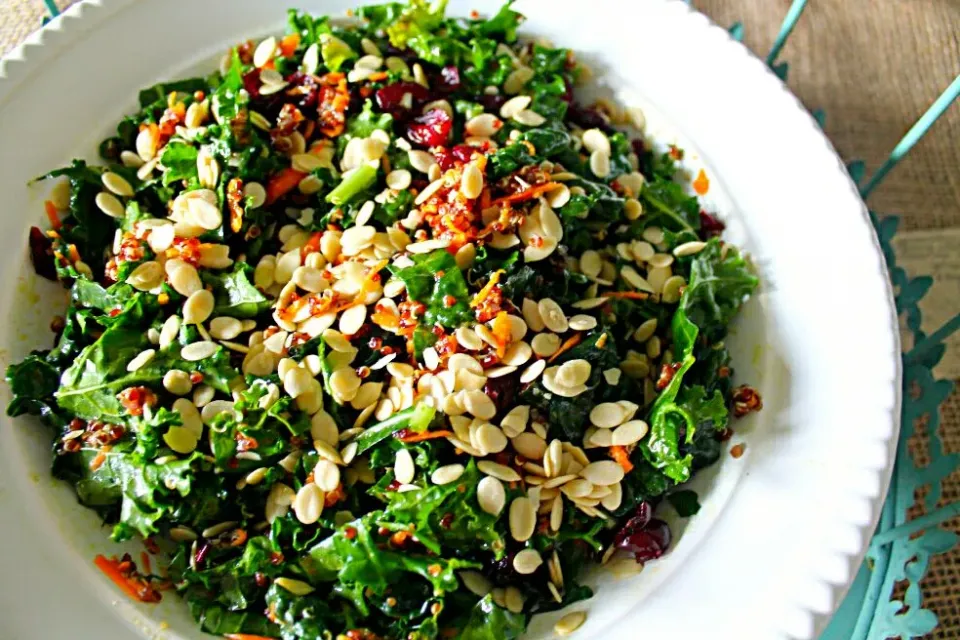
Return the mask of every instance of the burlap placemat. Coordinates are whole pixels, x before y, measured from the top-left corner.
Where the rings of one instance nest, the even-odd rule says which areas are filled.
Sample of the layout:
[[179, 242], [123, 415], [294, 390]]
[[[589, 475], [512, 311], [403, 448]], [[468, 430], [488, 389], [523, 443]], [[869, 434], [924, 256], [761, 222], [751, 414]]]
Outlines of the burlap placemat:
[[[840, 0], [816, 0], [810, 3], [780, 58], [790, 63], [789, 85], [810, 109], [823, 109], [827, 112], [826, 132], [844, 158], [862, 158], [871, 170], [879, 166], [895, 143], [936, 96], [960, 73], [960, 3], [956, 0], [877, 0], [863, 5]], [[960, 245], [960, 106], [955, 105], [930, 133], [886, 180], [870, 199], [871, 208], [882, 214], [896, 214], [902, 217], [897, 259], [913, 274], [936, 272], [938, 281], [924, 305], [925, 329], [930, 330], [960, 310], [960, 259], [956, 247]], [[767, 52], [790, 2], [762, 2], [758, 0], [695, 0], [693, 4], [724, 26], [740, 19], [746, 27], [745, 41], [754, 51]], [[940, 626], [933, 638], [960, 638], [960, 549], [934, 558], [923, 584], [926, 605], [939, 614]], [[45, 12], [41, 0], [0, 0], [0, 52], [6, 52], [39, 26]], [[960, 451], [960, 392], [954, 392], [942, 410], [941, 434], [947, 452]], [[960, 338], [955, 337], [938, 374], [960, 378]], [[942, 503], [960, 500], [960, 471], [943, 486]], [[911, 443], [911, 450], [921, 465], [928, 461], [927, 440], [923, 431]], [[960, 517], [947, 525], [960, 531]], [[62, 9], [72, 0], [55, 0]]]

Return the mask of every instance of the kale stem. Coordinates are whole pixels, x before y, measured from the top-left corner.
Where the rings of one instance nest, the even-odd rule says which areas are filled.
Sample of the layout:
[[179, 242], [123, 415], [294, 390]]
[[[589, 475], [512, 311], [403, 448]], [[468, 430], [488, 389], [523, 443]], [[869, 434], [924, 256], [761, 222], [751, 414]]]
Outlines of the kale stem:
[[681, 226], [683, 230], [691, 233], [696, 234], [695, 229], [686, 222], [680, 214], [658, 199], [652, 196], [644, 189], [641, 193], [641, 197], [655, 208]]

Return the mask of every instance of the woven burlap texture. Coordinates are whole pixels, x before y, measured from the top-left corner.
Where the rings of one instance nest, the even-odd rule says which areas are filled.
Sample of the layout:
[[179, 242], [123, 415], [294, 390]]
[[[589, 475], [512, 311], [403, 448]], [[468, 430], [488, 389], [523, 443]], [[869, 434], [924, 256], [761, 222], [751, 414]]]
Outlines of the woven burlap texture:
[[[878, 168], [891, 148], [928, 105], [960, 72], [960, 0], [875, 0], [869, 3], [851, 3], [844, 0], [813, 0], [808, 7], [780, 58], [790, 63], [789, 85], [809, 108], [827, 112], [826, 131], [843, 158], [865, 160], [868, 170]], [[939, 229], [960, 230], [960, 106], [954, 106], [869, 200], [872, 210], [902, 216], [901, 231]], [[696, 6], [724, 26], [739, 20], [746, 26], [745, 42], [755, 51], [767, 52], [790, 3], [786, 0], [693, 0]], [[960, 638], [960, 549], [934, 558], [923, 584], [926, 605], [938, 614], [941, 626], [931, 638]], [[0, 0], [0, 52], [6, 52], [39, 26], [45, 12], [41, 0]], [[943, 406], [940, 434], [947, 452], [960, 452], [960, 392], [955, 392]], [[960, 501], [960, 472], [955, 472], [943, 488], [942, 503]], [[920, 465], [927, 461], [927, 437], [924, 429], [911, 441], [911, 449]], [[946, 525], [960, 531], [960, 518]], [[70, 0], [56, 0], [61, 8], [71, 4]], [[955, 306], [958, 301], [942, 301]]]

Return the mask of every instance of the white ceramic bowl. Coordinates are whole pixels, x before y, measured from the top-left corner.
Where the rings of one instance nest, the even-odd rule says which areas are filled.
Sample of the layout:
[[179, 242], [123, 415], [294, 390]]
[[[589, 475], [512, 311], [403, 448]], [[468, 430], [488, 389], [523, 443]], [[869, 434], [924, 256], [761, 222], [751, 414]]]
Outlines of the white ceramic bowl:
[[[728, 238], [752, 252], [764, 284], [744, 310], [731, 340], [738, 377], [761, 388], [765, 410], [738, 423], [735, 442], [747, 442], [746, 455], [736, 461], [729, 456], [696, 480], [704, 492], [702, 512], [690, 521], [672, 552], [637, 575], [593, 574], [596, 597], [575, 607], [590, 611], [578, 638], [813, 638], [831, 614], [860, 560], [887, 487], [898, 429], [900, 376], [895, 311], [883, 260], [863, 204], [832, 147], [798, 102], [760, 61], [718, 27], [677, 0], [638, 0], [519, 2], [529, 19], [524, 31], [572, 48], [594, 68], [604, 90], [648, 111], [648, 135], [686, 147], [691, 168], [705, 167], [711, 180], [708, 202], [728, 221]], [[353, 2], [225, 0], [100, 0], [76, 5], [0, 63], [0, 185], [5, 211], [0, 221], [0, 281], [5, 281], [0, 339], [4, 366], [50, 343], [49, 318], [64, 306], [64, 292], [32, 275], [26, 250], [27, 228], [42, 223], [43, 187], [27, 187], [28, 180], [77, 156], [94, 158], [97, 143], [135, 103], [136, 91], [157, 81], [211, 69], [218, 54], [239, 40], [282, 30], [285, 7], [299, 5], [318, 13], [339, 14]], [[78, 506], [69, 487], [50, 480], [48, 438], [36, 421], [4, 419], [0, 433], [0, 637], [9, 639], [79, 637], [130, 638], [130, 626], [149, 637], [200, 637], [180, 600], [169, 596], [157, 607], [130, 602], [92, 566], [94, 553], [117, 553], [94, 514]], [[497, 10], [495, 1], [452, 1], [451, 14]], [[530, 637], [548, 637], [555, 615], [533, 620]]]

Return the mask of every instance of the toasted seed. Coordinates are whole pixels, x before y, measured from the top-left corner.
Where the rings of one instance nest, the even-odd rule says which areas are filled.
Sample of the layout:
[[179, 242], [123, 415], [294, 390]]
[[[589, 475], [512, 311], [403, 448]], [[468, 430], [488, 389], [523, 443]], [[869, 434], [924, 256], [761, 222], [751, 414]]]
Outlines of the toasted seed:
[[562, 308], [556, 302], [549, 298], [544, 298], [538, 302], [538, 310], [542, 320], [546, 328], [556, 333], [564, 333], [568, 328], [568, 322]]
[[598, 150], [591, 153], [589, 160], [589, 165], [592, 173], [599, 178], [605, 178], [609, 176], [611, 172], [610, 153], [600, 150]]
[[506, 101], [501, 107], [499, 113], [502, 118], [509, 119], [529, 106], [532, 100], [532, 96], [523, 95], [519, 95]]
[[128, 181], [117, 173], [108, 171], [102, 174], [101, 179], [104, 186], [111, 192], [119, 196], [126, 197], [132, 197], [134, 194], [134, 190]]
[[321, 488], [315, 484], [306, 484], [298, 491], [294, 500], [293, 499], [292, 507], [298, 520], [305, 524], [311, 524], [316, 523], [322, 513], [324, 505], [325, 494]]
[[437, 485], [444, 485], [452, 483], [458, 480], [462, 475], [464, 471], [463, 465], [459, 464], [451, 464], [437, 468], [431, 475], [431, 482]]
[[534, 336], [531, 344], [532, 350], [537, 356], [545, 358], [553, 355], [558, 350], [561, 345], [561, 340], [555, 333], [540, 333]]
[[503, 485], [498, 477], [486, 476], [477, 484], [477, 499], [480, 506], [483, 511], [494, 516], [499, 516], [505, 505], [506, 495]]
[[493, 418], [496, 414], [496, 406], [492, 400], [482, 390], [470, 390], [465, 392], [464, 397], [464, 405], [467, 411], [477, 418], [488, 420]]
[[544, 563], [539, 553], [536, 549], [528, 548], [520, 551], [514, 556], [513, 565], [514, 569], [521, 575], [527, 575], [535, 573], [539, 567]]
[[[126, 167], [138, 169], [144, 165], [144, 161], [136, 152], [125, 150], [120, 153], [120, 162]], [[62, 184], [68, 184], [67, 182]]]
[[520, 590], [514, 586], [509, 586], [505, 589], [504, 596], [504, 602], [507, 609], [513, 613], [518, 614], [522, 612], [525, 602], [524, 598]]
[[477, 571], [465, 570], [458, 573], [460, 580], [467, 589], [479, 597], [485, 597], [492, 590], [492, 585], [487, 578]]
[[668, 304], [679, 303], [682, 288], [686, 285], [686, 281], [683, 276], [675, 275], [666, 279], [663, 284], [661, 296], [661, 301]]
[[463, 169], [461, 180], [460, 191], [467, 199], [476, 199], [481, 193], [484, 186], [484, 181], [483, 174], [475, 164], [469, 163]]
[[476, 116], [468, 120], [464, 126], [466, 134], [470, 136], [480, 136], [491, 137], [495, 135], [503, 125], [502, 121], [493, 114], [484, 113]]
[[205, 359], [214, 355], [220, 348], [216, 343], [208, 341], [193, 342], [181, 348], [180, 354], [183, 359], [189, 361], [199, 361]]
[[197, 270], [193, 265], [180, 259], [171, 259], [166, 262], [164, 266], [167, 277], [170, 284], [177, 292], [184, 296], [189, 296], [201, 290], [203, 286]]
[[589, 277], [594, 278], [598, 277], [600, 275], [603, 263], [599, 253], [593, 250], [588, 250], [583, 252], [580, 258], [579, 264], [581, 272]]
[[579, 331], [587, 331], [595, 328], [598, 324], [595, 317], [583, 314], [579, 314], [569, 318], [568, 323], [570, 328]]
[[566, 362], [559, 367], [556, 377], [557, 382], [568, 387], [574, 387], [585, 384], [590, 377], [592, 368], [589, 362], [583, 359], [574, 359]]
[[188, 373], [184, 371], [176, 369], [171, 369], [165, 373], [162, 381], [164, 388], [175, 395], [181, 396], [185, 395], [191, 391], [193, 386]]
[[270, 36], [259, 43], [254, 51], [253, 60], [254, 66], [260, 68], [266, 66], [274, 57], [277, 51], [278, 45], [277, 40], [274, 36]]
[[524, 542], [532, 536], [536, 525], [536, 509], [532, 502], [529, 498], [522, 496], [514, 499], [510, 506], [509, 515], [509, 524], [512, 537], [519, 542]]
[[597, 405], [592, 408], [590, 414], [590, 420], [593, 425], [599, 428], [608, 429], [614, 428], [624, 422], [626, 418], [626, 411], [619, 404], [612, 402], [605, 402]]
[[649, 429], [647, 424], [641, 420], [631, 420], [621, 425], [614, 430], [612, 436], [612, 444], [615, 446], [625, 446], [633, 444], [641, 440], [647, 433]]
[[339, 467], [332, 462], [326, 459], [320, 459], [314, 468], [313, 473], [314, 483], [325, 492], [332, 492], [339, 486], [341, 478], [341, 473]]
[[622, 500], [622, 487], [620, 483], [609, 485], [610, 493], [601, 499], [601, 505], [609, 511], [614, 511], [620, 507]]
[[501, 452], [507, 447], [508, 441], [502, 430], [491, 424], [487, 423], [480, 426], [477, 431], [476, 440], [479, 449], [483, 450], [487, 455]]
[[408, 152], [408, 158], [412, 167], [422, 173], [428, 173], [432, 166], [437, 164], [435, 157], [427, 151], [417, 150], [412, 150]]
[[480, 460], [478, 463], [478, 468], [481, 472], [505, 482], [518, 482], [521, 478], [519, 474], [513, 469], [504, 465], [488, 460]]
[[609, 155], [611, 152], [611, 147], [609, 139], [605, 133], [599, 129], [594, 128], [584, 131], [581, 138], [584, 146], [588, 152], [592, 153], [599, 150], [604, 152]]
[[154, 159], [157, 151], [158, 139], [158, 134], [149, 128], [144, 128], [139, 133], [135, 141], [135, 146], [138, 156], [145, 162], [149, 162]]
[[444, 185], [444, 181], [440, 179], [434, 180], [426, 187], [423, 190], [415, 199], [414, 204], [419, 206], [435, 195]]
[[197, 445], [198, 439], [195, 434], [185, 427], [177, 426], [171, 426], [164, 435], [163, 439], [170, 448], [177, 453], [182, 454], [188, 454], [195, 450]]
[[651, 337], [652, 337], [657, 328], [657, 318], [651, 318], [642, 323], [633, 333], [633, 339], [641, 343], [645, 342]]
[[562, 495], [558, 495], [554, 500], [551, 507], [550, 518], [550, 527], [553, 532], [559, 531], [562, 525], [563, 517], [563, 500]]
[[603, 486], [607, 486], [615, 484], [621, 481], [625, 475], [623, 469], [617, 462], [610, 460], [604, 460], [593, 462], [584, 468], [580, 473], [582, 477], [588, 480], [595, 485]]
[[205, 288], [195, 292], [188, 297], [183, 307], [183, 320], [185, 324], [200, 324], [206, 321], [212, 313], [215, 305], [214, 295]]
[[546, 367], [546, 360], [536, 360], [521, 373], [520, 380], [521, 383], [526, 384], [535, 380], [542, 374]]
[[415, 476], [415, 464], [409, 450], [405, 449], [401, 449], [396, 456], [394, 466], [394, 475], [397, 481], [403, 484], [408, 484], [412, 483]]
[[696, 254], [703, 250], [707, 245], [707, 243], [700, 241], [692, 241], [683, 243], [677, 246], [673, 249], [673, 255], [677, 257], [682, 257]]
[[571, 634], [583, 625], [587, 616], [586, 612], [578, 611], [566, 615], [554, 625], [554, 630], [557, 635], [564, 636]]
[[534, 127], [538, 127], [542, 125], [546, 122], [546, 118], [538, 113], [529, 109], [523, 109], [512, 115], [512, 119], [513, 121], [526, 126]]
[[530, 67], [520, 66], [509, 74], [506, 79], [503, 86], [504, 92], [511, 95], [520, 93], [526, 83], [534, 77], [535, 73]]
[[237, 337], [242, 331], [242, 325], [241, 321], [235, 318], [225, 316], [221, 316], [212, 319], [209, 328], [211, 336], [219, 340], [231, 340]]
[[111, 193], [104, 191], [97, 194], [95, 199], [95, 203], [100, 210], [107, 215], [114, 218], [121, 219], [125, 217], [125, 210], [121, 202]]
[[146, 365], [153, 359], [156, 354], [155, 349], [146, 349], [137, 354], [128, 364], [126, 368], [128, 372], [134, 372]]

